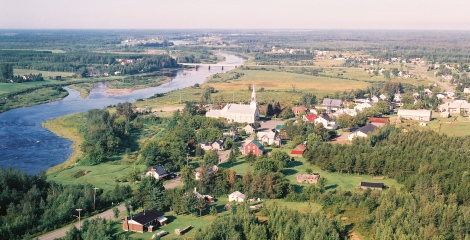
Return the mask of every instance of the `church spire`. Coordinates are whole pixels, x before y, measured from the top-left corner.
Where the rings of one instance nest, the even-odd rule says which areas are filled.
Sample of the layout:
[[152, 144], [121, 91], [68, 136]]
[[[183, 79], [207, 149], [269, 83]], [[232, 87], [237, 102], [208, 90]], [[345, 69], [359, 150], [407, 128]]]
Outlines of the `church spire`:
[[252, 91], [251, 100], [250, 107], [253, 108], [257, 108], [257, 99], [254, 85], [253, 83]]

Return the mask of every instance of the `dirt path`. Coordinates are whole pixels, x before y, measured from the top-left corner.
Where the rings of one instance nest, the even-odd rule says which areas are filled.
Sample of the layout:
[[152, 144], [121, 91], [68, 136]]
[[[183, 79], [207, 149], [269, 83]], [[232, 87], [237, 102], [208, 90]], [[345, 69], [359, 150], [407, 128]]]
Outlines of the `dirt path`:
[[[53, 231], [39, 237], [38, 239], [41, 240], [51, 240], [65, 236], [67, 231], [69, 230], [72, 225], [73, 224], [69, 224], [59, 229]], [[85, 218], [81, 219], [81, 223], [82, 222], [86, 219], [90, 220], [93, 219], [98, 218], [102, 218], [110, 220], [116, 220], [116, 218], [114, 218], [114, 214], [112, 210], [113, 209], [110, 209], [106, 211], [97, 215], [92, 216], [88, 218]], [[174, 179], [169, 182], [165, 183], [164, 186], [166, 189], [170, 189], [175, 187], [179, 185], [181, 183], [180, 178], [176, 178], [178, 179]], [[124, 204], [122, 204], [118, 206], [117, 207], [120, 212], [126, 211]], [[79, 224], [77, 221], [75, 224], [74, 222], [75, 227], [79, 228]]]

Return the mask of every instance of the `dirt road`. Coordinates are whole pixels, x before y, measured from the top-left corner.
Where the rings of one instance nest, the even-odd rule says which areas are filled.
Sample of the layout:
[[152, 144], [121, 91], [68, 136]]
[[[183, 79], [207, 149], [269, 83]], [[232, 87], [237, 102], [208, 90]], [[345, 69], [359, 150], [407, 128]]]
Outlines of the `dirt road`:
[[[53, 231], [39, 237], [38, 239], [41, 240], [51, 240], [65, 236], [66, 232], [69, 230], [72, 225], [73, 224], [70, 224], [64, 227]], [[88, 218], [81, 219], [82, 223], [85, 219], [91, 220], [92, 219], [98, 218], [102, 218], [110, 220], [116, 220], [116, 218], [114, 218], [114, 214], [112, 210], [113, 209], [110, 209], [106, 211], [97, 215], [92, 216]], [[167, 189], [173, 188], [177, 186], [181, 183], [180, 178], [178, 178], [170, 181], [164, 184], [164, 187]], [[117, 206], [118, 210], [121, 212], [126, 211], [125, 208], [124, 204], [120, 204], [122, 205]], [[78, 223], [74, 223], [75, 227], [79, 228], [79, 223], [77, 222]]]

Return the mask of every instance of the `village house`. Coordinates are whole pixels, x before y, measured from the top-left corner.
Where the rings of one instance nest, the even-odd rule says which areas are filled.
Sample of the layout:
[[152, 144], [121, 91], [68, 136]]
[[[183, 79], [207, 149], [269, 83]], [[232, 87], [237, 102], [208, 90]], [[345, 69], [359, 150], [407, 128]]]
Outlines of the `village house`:
[[373, 102], [378, 102], [379, 100], [379, 98], [375, 95], [373, 95], [371, 99]]
[[364, 111], [365, 109], [372, 108], [375, 104], [375, 102], [365, 102], [363, 103], [359, 103], [353, 108], [357, 111]]
[[229, 196], [229, 202], [244, 202], [245, 200], [245, 195], [238, 191], [236, 191], [232, 193]]
[[357, 137], [366, 137], [372, 132], [376, 129], [377, 129], [377, 126], [370, 124], [368, 124], [364, 126], [349, 134], [348, 138], [350, 141]]
[[438, 106], [441, 112], [458, 113], [462, 112], [460, 111], [470, 112], [470, 103], [464, 100], [457, 100], [453, 102], [448, 102]]
[[382, 183], [377, 183], [365, 182], [361, 182], [359, 186], [359, 188], [364, 189], [381, 190], [383, 190], [384, 186], [384, 184]]
[[303, 154], [306, 150], [307, 149], [305, 145], [304, 144], [300, 144], [298, 145], [293, 149], [292, 149], [290, 153], [291, 155], [302, 156]]
[[397, 102], [401, 102], [402, 98], [401, 94], [398, 92], [394, 95], [394, 101]]
[[428, 121], [430, 121], [432, 117], [432, 112], [428, 110], [413, 110], [403, 109], [399, 109], [398, 112], [398, 117], [401, 118], [408, 120]]
[[224, 142], [223, 140], [219, 140], [217, 141], [212, 143], [212, 148], [213, 150], [217, 150], [218, 151], [223, 150], [224, 146]]
[[203, 150], [207, 151], [212, 150], [212, 142], [202, 142], [201, 144], [200, 142], [200, 146]]
[[464, 88], [464, 89], [463, 93], [466, 94], [470, 94], [470, 88]]
[[169, 172], [164, 169], [160, 166], [156, 166], [158, 167], [152, 168], [146, 172], [145, 176], [151, 176], [158, 180], [159, 179], [164, 179], [168, 177], [169, 176]]
[[[212, 165], [214, 166], [206, 166], [206, 171], [208, 175], [210, 175], [217, 171], [218, 169], [217, 165]], [[201, 177], [201, 173], [202, 173], [204, 169], [201, 167], [199, 167], [195, 169], [195, 180], [199, 181]]]
[[292, 107], [292, 111], [294, 114], [296, 116], [301, 113], [306, 113], [308, 109], [306, 107], [302, 106], [295, 106], [297, 107]]
[[256, 126], [252, 123], [247, 124], [244, 128], [243, 128], [247, 134], [251, 134], [256, 132], [257, 130]]
[[324, 109], [328, 112], [336, 111], [342, 108], [343, 108], [343, 104], [341, 100], [342, 99], [333, 99], [325, 98], [321, 104], [315, 107], [318, 109]]
[[336, 121], [333, 121], [329, 115], [325, 113], [322, 113], [322, 114], [318, 116], [319, 117], [315, 119], [315, 124], [321, 123], [327, 129], [333, 130], [338, 128], [338, 127], [335, 122]]
[[315, 174], [297, 174], [296, 177], [297, 182], [300, 183], [304, 183], [315, 184], [317, 183], [320, 176], [321, 175]]
[[305, 115], [303, 117], [304, 122], [305, 121], [307, 121], [311, 123], [315, 123], [315, 119], [316, 119], [319, 117], [315, 114], [311, 114], [313, 113]]
[[251, 98], [251, 102], [249, 105], [243, 104], [236, 104], [230, 103], [225, 106], [222, 110], [211, 109], [206, 113], [206, 117], [219, 118], [225, 118], [229, 122], [249, 123], [253, 123], [259, 120], [259, 115], [260, 111], [258, 107], [256, 93], [253, 85], [253, 90]]
[[345, 109], [341, 109], [332, 114], [334, 116], [338, 116], [342, 114], [346, 114], [351, 116], [355, 116], [357, 115], [357, 111], [355, 109], [343, 108]]
[[264, 151], [264, 146], [257, 140], [250, 140], [244, 145], [243, 150], [243, 154], [247, 155], [248, 154], [251, 152], [253, 154], [257, 156], [262, 155]]
[[136, 215], [130, 217], [130, 219], [126, 216], [123, 221], [122, 226], [124, 231], [132, 231], [141, 233], [146, 232], [152, 232], [156, 226], [160, 225], [161, 226], [166, 225], [168, 219], [164, 215], [162, 212], [155, 210], [144, 210], [143, 212]]
[[381, 118], [369, 117], [368, 119], [372, 125], [377, 126], [375, 127], [380, 127], [385, 125], [389, 123], [389, 119], [387, 118]]
[[280, 144], [280, 139], [277, 139], [277, 132], [275, 129], [264, 132], [258, 132], [257, 135], [257, 140], [261, 142], [262, 144], [273, 145], [279, 146]]
[[388, 98], [387, 94], [382, 94], [378, 97], [382, 100], [387, 101], [388, 99]]

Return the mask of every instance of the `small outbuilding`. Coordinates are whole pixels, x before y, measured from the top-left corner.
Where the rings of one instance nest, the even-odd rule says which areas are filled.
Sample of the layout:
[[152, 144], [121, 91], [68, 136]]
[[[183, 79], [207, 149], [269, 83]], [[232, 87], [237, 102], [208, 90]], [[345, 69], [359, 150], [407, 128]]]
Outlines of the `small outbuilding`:
[[304, 144], [300, 144], [294, 148], [290, 153], [291, 155], [302, 156], [303, 154], [306, 150], [306, 146]]
[[385, 187], [383, 183], [379, 183], [365, 182], [361, 182], [359, 188], [364, 189], [381, 190]]
[[245, 198], [245, 195], [238, 191], [237, 191], [233, 192], [233, 193], [229, 195], [229, 202], [234, 202], [232, 201], [239, 202], [244, 202]]
[[168, 177], [169, 176], [169, 172], [164, 169], [160, 166], [159, 166], [149, 169], [145, 175], [147, 176], [151, 176], [158, 180], [159, 179], [164, 179]]

